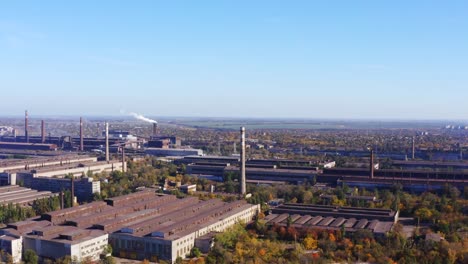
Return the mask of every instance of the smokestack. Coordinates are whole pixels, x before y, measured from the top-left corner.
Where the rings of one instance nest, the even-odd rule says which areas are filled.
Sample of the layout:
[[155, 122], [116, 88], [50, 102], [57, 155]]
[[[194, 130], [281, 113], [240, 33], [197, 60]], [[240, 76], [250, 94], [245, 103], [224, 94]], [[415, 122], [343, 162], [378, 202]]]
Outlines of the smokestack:
[[29, 142], [29, 138], [28, 123], [28, 112], [26, 109], [25, 114], [25, 140], [28, 144]]
[[241, 153], [240, 158], [241, 156], [240, 176], [240, 193], [243, 197], [246, 193], [246, 186], [245, 163], [246, 163], [245, 156], [245, 127], [241, 127], [240, 129]]
[[158, 124], [157, 123], [153, 123], [153, 129], [152, 134], [153, 136], [157, 136], [158, 134]]
[[41, 143], [45, 143], [45, 124], [44, 120], [41, 120]]
[[412, 142], [412, 158], [414, 161], [415, 157], [415, 138], [413, 135]]
[[72, 175], [71, 180], [71, 207], [74, 207], [74, 175]]
[[60, 208], [63, 209], [64, 209], [65, 205], [64, 207], [64, 194], [63, 190], [59, 193], [60, 199]]
[[373, 179], [374, 175], [374, 152], [372, 148], [370, 151], [370, 179]]
[[84, 150], [83, 139], [83, 121], [81, 116], [80, 118], [80, 146], [79, 150], [82, 151]]
[[122, 172], [126, 173], [124, 172], [126, 172], [126, 168], [125, 153], [125, 145], [122, 145]]
[[106, 161], [109, 162], [109, 125], [107, 121], [105, 124], [105, 151]]

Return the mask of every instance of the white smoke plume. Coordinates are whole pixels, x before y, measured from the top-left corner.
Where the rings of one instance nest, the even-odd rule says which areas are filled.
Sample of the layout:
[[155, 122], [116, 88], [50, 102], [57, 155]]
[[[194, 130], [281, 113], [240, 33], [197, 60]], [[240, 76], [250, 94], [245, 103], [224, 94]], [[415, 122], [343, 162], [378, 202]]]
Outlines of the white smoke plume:
[[151, 123], [158, 123], [157, 121], [146, 117], [140, 114], [135, 113], [133, 112], [128, 113], [135, 118], [139, 120]]
[[121, 109], [120, 108], [120, 113], [124, 115], [128, 115], [132, 116], [137, 119], [145, 122], [154, 123], [158, 123], [157, 121], [146, 117], [142, 115], [137, 113], [131, 112], [129, 113], [125, 111], [127, 110]]

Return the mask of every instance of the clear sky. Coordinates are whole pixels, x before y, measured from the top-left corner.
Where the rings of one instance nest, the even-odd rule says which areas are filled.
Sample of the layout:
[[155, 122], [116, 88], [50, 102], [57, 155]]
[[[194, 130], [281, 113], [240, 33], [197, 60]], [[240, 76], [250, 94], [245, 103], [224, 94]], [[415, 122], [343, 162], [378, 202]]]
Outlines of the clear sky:
[[26, 108], [33, 115], [120, 115], [122, 110], [156, 116], [262, 117], [406, 119], [468, 119], [468, 1], [407, 1], [313, 1], [234, 0], [194, 1], [19, 1], [0, 1], [0, 115], [22, 115]]

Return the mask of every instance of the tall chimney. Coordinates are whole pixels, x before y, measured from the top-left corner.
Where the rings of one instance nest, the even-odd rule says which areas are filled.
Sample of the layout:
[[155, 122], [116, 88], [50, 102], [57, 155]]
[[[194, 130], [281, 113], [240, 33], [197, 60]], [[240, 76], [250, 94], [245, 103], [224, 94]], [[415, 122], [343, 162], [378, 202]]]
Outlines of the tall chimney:
[[241, 127], [240, 130], [241, 152], [240, 159], [241, 157], [240, 176], [240, 195], [244, 196], [246, 193], [246, 181], [245, 162], [246, 164], [245, 155], [245, 127]]
[[41, 120], [41, 143], [45, 143], [45, 124], [44, 120]]
[[109, 162], [109, 125], [107, 121], [105, 124], [105, 151], [106, 161]]
[[74, 175], [72, 175], [71, 180], [71, 207], [74, 207]]
[[127, 167], [126, 169], [125, 153], [125, 145], [126, 144], [122, 145], [122, 151], [121, 149], [122, 153], [122, 172], [124, 172], [125, 174]]
[[415, 138], [413, 135], [412, 142], [412, 158], [414, 161], [415, 157]]
[[25, 140], [28, 144], [29, 142], [29, 138], [28, 123], [28, 112], [26, 109], [25, 114]]
[[83, 137], [84, 136], [83, 133], [83, 121], [81, 116], [80, 118], [80, 146], [79, 150], [82, 151], [84, 150]]
[[374, 175], [374, 152], [372, 148], [370, 151], [370, 179], [373, 179]]
[[64, 203], [64, 194], [63, 190], [59, 193], [60, 199], [60, 209], [64, 209], [65, 208]]
[[157, 123], [153, 123], [153, 129], [152, 134], [153, 136], [157, 136], [158, 132], [158, 124]]

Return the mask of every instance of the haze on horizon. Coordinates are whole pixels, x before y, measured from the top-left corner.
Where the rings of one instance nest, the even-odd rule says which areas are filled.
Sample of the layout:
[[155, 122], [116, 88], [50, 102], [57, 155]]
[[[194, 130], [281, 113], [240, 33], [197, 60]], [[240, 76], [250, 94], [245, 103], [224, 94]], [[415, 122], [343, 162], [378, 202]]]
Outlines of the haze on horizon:
[[182, 1], [178, 2], [144, 1], [133, 2], [95, 1], [64, 2], [58, 1], [15, 1], [0, 3], [0, 84], [1, 90], [0, 116], [22, 115], [27, 108], [33, 115], [66, 115], [119, 116], [121, 109], [150, 116], [313, 118], [423, 120], [468, 119], [468, 34], [468, 1], [293, 1]]

